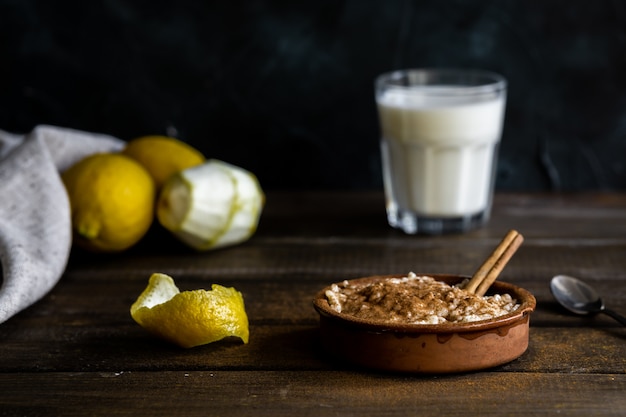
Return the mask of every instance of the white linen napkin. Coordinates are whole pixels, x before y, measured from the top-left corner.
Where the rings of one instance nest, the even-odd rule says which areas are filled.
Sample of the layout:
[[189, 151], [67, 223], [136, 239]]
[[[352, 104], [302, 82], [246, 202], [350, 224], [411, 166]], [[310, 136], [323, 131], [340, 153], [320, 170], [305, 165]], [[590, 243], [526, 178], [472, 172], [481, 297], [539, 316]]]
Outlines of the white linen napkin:
[[0, 268], [2, 275], [0, 290], [0, 324], [41, 299], [56, 285], [66, 268], [72, 241], [70, 206], [67, 195], [59, 174], [83, 157], [94, 153], [120, 150], [125, 142], [111, 136], [86, 132], [60, 127], [40, 125], [27, 135], [14, 134], [0, 130]]

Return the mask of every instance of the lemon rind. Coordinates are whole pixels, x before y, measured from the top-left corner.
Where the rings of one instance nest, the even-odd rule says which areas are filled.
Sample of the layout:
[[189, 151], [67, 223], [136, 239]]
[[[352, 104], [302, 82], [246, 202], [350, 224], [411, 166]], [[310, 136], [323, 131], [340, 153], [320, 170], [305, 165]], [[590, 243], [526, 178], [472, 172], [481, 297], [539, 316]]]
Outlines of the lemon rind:
[[[150, 278], [147, 286], [130, 308], [131, 317], [140, 325], [153, 334], [178, 345], [184, 348], [189, 348], [215, 342], [228, 337], [237, 337], [246, 345], [249, 341], [248, 321], [242, 294], [234, 288], [213, 284], [210, 291], [202, 290], [186, 291], [180, 292], [174, 281], [170, 276], [155, 272]], [[201, 314], [196, 313], [199, 309]]]

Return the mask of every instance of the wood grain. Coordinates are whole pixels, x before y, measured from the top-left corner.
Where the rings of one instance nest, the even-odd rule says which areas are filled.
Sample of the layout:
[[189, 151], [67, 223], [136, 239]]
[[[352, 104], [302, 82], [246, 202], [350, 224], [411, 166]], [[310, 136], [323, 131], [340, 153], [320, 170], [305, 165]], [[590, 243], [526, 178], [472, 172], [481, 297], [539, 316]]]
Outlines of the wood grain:
[[292, 371], [200, 371], [179, 370], [163, 372], [97, 372], [0, 375], [0, 390], [11, 395], [3, 394], [4, 407], [22, 416], [48, 415], [79, 416], [87, 415], [136, 416], [139, 409], [141, 415], [162, 416], [183, 415], [188, 416], [227, 415], [250, 416], [320, 416], [371, 415], [405, 416], [409, 415], [432, 416], [495, 416], [512, 415], [622, 416], [626, 406], [626, 376], [622, 374], [495, 373], [490, 372], [442, 377], [422, 377], [331, 371], [327, 373]]
[[[496, 196], [493, 218], [487, 227], [466, 234], [434, 237], [407, 236], [386, 226], [380, 193], [271, 193], [258, 233], [243, 245], [207, 253], [194, 253], [176, 243], [167, 233], [156, 228], [145, 242], [122, 255], [96, 255], [75, 251], [59, 284], [39, 303], [0, 326], [0, 415], [250, 415], [521, 415], [623, 415], [626, 405], [626, 329], [604, 316], [577, 317], [564, 310], [552, 299], [548, 284], [553, 274], [564, 273], [580, 277], [596, 287], [608, 304], [621, 312], [626, 302], [626, 194], [558, 195], [505, 194]], [[459, 375], [422, 376], [373, 373], [336, 362], [323, 353], [317, 343], [318, 320], [311, 299], [323, 286], [346, 279], [383, 273], [442, 272], [471, 275], [511, 227], [523, 233], [526, 240], [498, 279], [522, 286], [535, 294], [538, 304], [531, 318], [530, 348], [520, 359], [488, 371]], [[130, 319], [129, 307], [146, 285], [150, 273], [159, 271], [172, 275], [181, 289], [208, 288], [212, 282], [235, 287], [243, 293], [250, 322], [250, 344], [228, 340], [186, 351], [155, 339]]]

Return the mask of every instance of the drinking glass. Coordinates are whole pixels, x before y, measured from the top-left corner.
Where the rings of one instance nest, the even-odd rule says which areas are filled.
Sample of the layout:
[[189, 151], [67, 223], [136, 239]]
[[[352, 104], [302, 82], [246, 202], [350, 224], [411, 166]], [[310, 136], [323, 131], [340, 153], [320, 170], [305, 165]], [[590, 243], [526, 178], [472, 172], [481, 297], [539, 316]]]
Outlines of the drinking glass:
[[484, 225], [489, 219], [494, 188], [498, 149], [504, 118], [507, 82], [501, 75], [487, 71], [470, 69], [407, 69], [382, 74], [375, 80], [375, 93], [381, 131], [381, 148], [387, 217], [390, 225], [407, 233], [439, 234], [464, 232]]

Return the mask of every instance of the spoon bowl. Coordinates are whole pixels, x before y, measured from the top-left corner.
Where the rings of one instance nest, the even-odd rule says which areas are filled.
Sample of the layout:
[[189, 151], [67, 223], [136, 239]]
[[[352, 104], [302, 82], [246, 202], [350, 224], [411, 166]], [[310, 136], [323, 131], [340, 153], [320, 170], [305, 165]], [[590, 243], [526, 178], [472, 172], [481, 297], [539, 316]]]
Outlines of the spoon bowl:
[[577, 278], [565, 275], [558, 275], [553, 277], [550, 283], [550, 289], [554, 297], [563, 307], [572, 312], [577, 314], [584, 315], [602, 313], [607, 314], [622, 324], [626, 326], [626, 318], [613, 311], [606, 308], [604, 302], [595, 289]]

